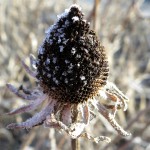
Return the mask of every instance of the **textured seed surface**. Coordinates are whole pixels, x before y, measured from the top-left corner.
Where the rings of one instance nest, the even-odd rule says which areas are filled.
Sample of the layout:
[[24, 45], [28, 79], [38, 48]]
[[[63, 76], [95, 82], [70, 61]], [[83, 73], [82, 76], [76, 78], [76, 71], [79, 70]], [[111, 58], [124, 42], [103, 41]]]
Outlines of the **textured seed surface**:
[[97, 38], [94, 31], [89, 29], [89, 23], [83, 19], [83, 15], [79, 7], [73, 5], [71, 8], [65, 11], [62, 15], [58, 16], [57, 22], [47, 30], [45, 39], [39, 50], [38, 54], [37, 67], [38, 72], [37, 77], [40, 83], [40, 85], [44, 87], [46, 93], [59, 100], [63, 102], [79, 103], [85, 101], [89, 98], [91, 98], [97, 93], [99, 89], [105, 85], [108, 75], [108, 63], [106, 59], [104, 47], [100, 45], [100, 43]]

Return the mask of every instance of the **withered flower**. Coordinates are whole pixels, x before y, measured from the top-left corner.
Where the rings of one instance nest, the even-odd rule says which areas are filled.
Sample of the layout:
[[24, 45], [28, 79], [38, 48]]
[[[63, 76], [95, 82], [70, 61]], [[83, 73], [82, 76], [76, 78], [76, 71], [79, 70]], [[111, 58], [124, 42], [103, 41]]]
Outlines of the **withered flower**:
[[28, 91], [23, 88], [17, 89], [9, 83], [7, 87], [18, 96], [25, 99], [30, 100], [29, 104], [21, 107], [8, 113], [10, 115], [26, 112], [36, 109], [42, 102], [46, 101], [45, 107], [31, 118], [21, 123], [13, 123], [7, 126], [9, 129], [20, 128], [24, 128], [28, 129], [43, 123], [45, 127], [52, 127], [57, 129], [66, 131], [73, 139], [80, 137], [85, 137], [96, 142], [103, 140], [110, 142], [109, 138], [102, 136], [94, 138], [84, 131], [85, 128], [90, 122], [94, 113], [92, 109], [97, 109], [100, 114], [104, 116], [116, 131], [120, 134], [126, 136], [130, 134], [123, 130], [115, 120], [115, 115], [117, 110], [122, 108], [126, 111], [127, 107], [127, 103], [128, 99], [124, 95], [113, 83], [107, 81], [109, 69], [104, 47], [100, 43], [94, 31], [90, 29], [90, 24], [83, 18], [84, 16], [80, 7], [76, 5], [73, 5], [59, 16], [57, 22], [46, 31], [46, 37], [43, 42], [38, 51], [38, 58], [36, 59], [31, 55], [30, 59], [32, 65], [37, 71], [32, 71], [23, 61], [22, 63], [27, 72], [37, 80], [39, 85], [36, 90]]

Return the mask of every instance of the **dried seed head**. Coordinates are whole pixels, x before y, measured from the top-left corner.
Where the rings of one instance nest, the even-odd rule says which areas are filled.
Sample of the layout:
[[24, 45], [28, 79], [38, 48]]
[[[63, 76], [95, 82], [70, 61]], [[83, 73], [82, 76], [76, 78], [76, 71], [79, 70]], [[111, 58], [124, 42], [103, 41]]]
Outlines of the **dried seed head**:
[[46, 93], [50, 94], [53, 98], [57, 98], [59, 100], [63, 102], [79, 103], [87, 100], [97, 94], [98, 90], [105, 85], [108, 75], [108, 63], [106, 59], [104, 47], [100, 45], [100, 43], [97, 38], [94, 31], [89, 29], [89, 23], [84, 20], [81, 10], [78, 6], [74, 5], [67, 10], [62, 15], [58, 16], [58, 21], [51, 27], [49, 29], [46, 33], [47, 33], [46, 37], [43, 43], [39, 49], [37, 67], [38, 72], [37, 77], [41, 85], [44, 89]]

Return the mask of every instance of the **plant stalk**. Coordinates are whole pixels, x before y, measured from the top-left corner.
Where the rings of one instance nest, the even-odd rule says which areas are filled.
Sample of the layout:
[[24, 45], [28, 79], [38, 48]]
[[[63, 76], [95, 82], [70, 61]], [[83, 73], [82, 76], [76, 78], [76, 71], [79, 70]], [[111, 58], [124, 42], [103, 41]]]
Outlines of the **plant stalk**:
[[[80, 150], [80, 142], [78, 138], [76, 139], [71, 139], [71, 144], [72, 150]], [[74, 114], [72, 118], [72, 123], [78, 122], [77, 121], [78, 117], [78, 113], [77, 109], [79, 109], [77, 107], [79, 106], [75, 104], [72, 109], [73, 110], [73, 114]]]

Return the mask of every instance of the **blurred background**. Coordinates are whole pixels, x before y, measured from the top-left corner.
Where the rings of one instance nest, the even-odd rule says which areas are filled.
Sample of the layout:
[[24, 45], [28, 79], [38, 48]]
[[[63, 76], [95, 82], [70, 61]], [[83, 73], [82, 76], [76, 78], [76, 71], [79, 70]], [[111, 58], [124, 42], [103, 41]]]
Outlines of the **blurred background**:
[[27, 64], [29, 64], [28, 56], [31, 53], [37, 56], [37, 50], [44, 38], [45, 34], [45, 30], [57, 20], [57, 15], [61, 13], [72, 4], [76, 3], [81, 6], [87, 20], [91, 22], [91, 26], [96, 32], [102, 44], [106, 49], [110, 67], [110, 73], [109, 80], [115, 83], [130, 99], [128, 109], [126, 112], [118, 111], [116, 119], [123, 128], [132, 133], [132, 136], [125, 138], [117, 135], [117, 134], [107, 122], [104, 118], [99, 115], [93, 120], [91, 125], [88, 126], [86, 130], [93, 135], [96, 136], [104, 135], [110, 137], [113, 141], [109, 144], [102, 142], [96, 144], [85, 139], [80, 139], [81, 143], [81, 149], [94, 150], [150, 150], [150, 0], [132, 0], [128, 1], [124, 0], [54, 0], [0, 0], [0, 150], [66, 150], [71, 149], [70, 139], [66, 134], [50, 129], [46, 129], [42, 126], [33, 128], [32, 130], [10, 130], [6, 129], [6, 125], [13, 122], [20, 122], [32, 116], [36, 111], [13, 116], [7, 116], [6, 113], [13, 109], [19, 107], [26, 102], [10, 93], [6, 87], [6, 83], [11, 83], [17, 87], [23, 84], [26, 87], [31, 88], [35, 86], [35, 81], [26, 74], [21, 65], [20, 59], [26, 60]]

